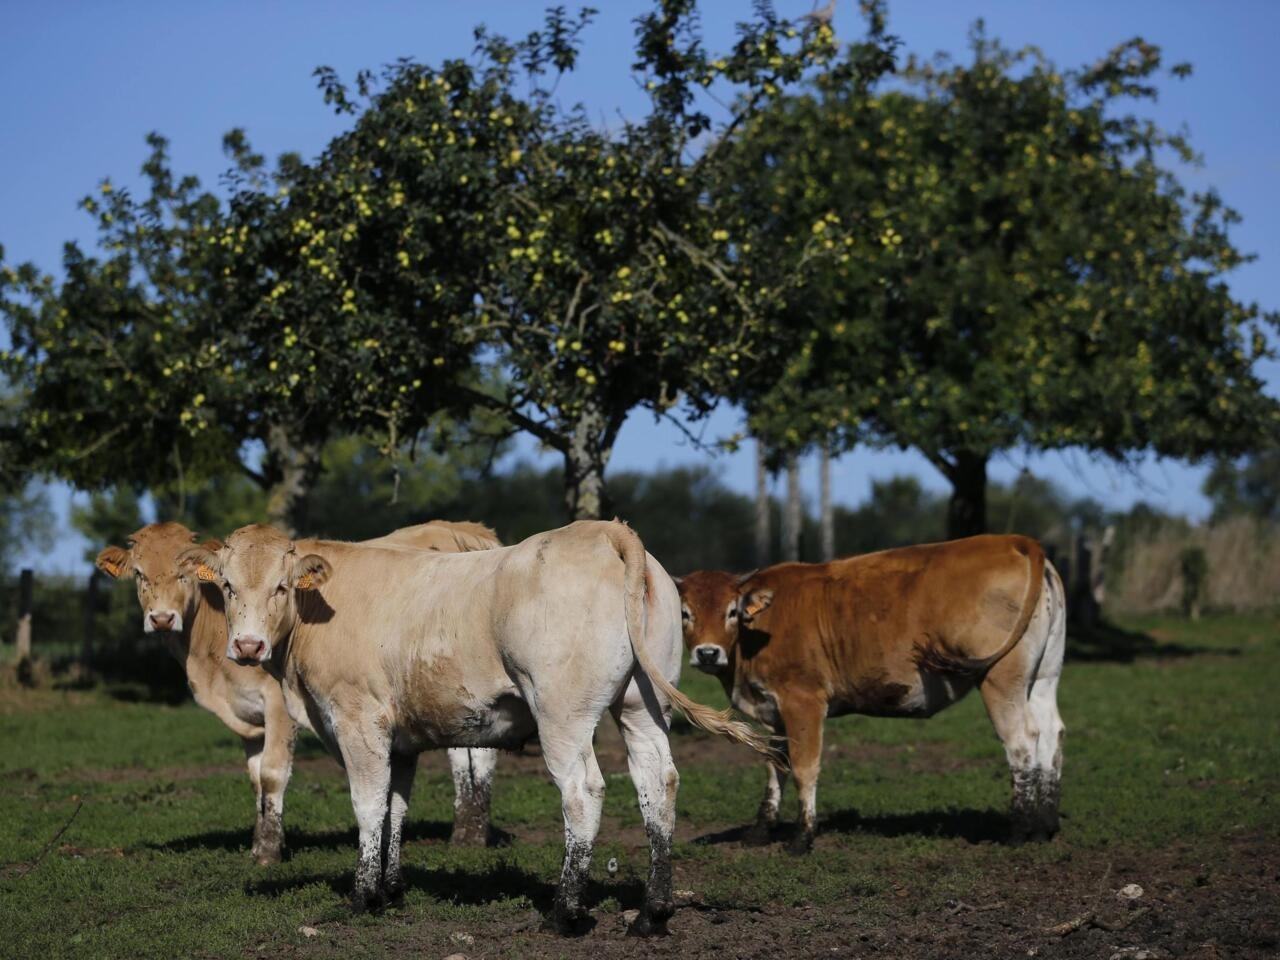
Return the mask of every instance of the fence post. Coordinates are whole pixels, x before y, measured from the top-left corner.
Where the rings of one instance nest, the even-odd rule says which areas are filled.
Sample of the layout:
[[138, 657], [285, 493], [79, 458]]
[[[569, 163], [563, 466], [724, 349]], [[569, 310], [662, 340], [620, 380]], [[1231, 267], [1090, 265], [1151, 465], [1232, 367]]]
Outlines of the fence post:
[[18, 662], [31, 657], [32, 649], [32, 612], [33, 590], [33, 570], [24, 568], [20, 573], [19, 586], [18, 617], [15, 641]]
[[93, 667], [93, 641], [95, 630], [95, 615], [99, 605], [99, 595], [102, 573], [95, 569], [88, 579], [84, 605], [84, 613], [83, 634], [80, 661], [82, 679], [87, 680], [91, 678]]

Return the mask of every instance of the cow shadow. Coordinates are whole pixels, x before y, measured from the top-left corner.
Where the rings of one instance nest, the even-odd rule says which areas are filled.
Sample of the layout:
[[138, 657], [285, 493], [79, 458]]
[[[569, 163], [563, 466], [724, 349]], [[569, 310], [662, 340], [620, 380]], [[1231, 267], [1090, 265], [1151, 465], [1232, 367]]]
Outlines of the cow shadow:
[[[197, 850], [248, 851], [252, 840], [252, 824], [246, 824], [244, 828], [231, 830], [213, 830], [176, 838], [146, 843], [143, 848], [175, 852], [187, 852]], [[305, 850], [336, 850], [349, 849], [354, 853], [358, 847], [358, 829], [354, 826], [340, 830], [318, 831], [286, 827], [287, 854]], [[406, 843], [426, 841], [448, 843], [452, 830], [452, 822], [415, 820], [406, 823], [404, 838]], [[491, 846], [502, 846], [510, 842], [510, 834], [492, 827]]]
[[1100, 621], [1089, 626], [1070, 624], [1068, 633], [1066, 655], [1067, 661], [1131, 663], [1139, 659], [1175, 659], [1207, 654], [1238, 656], [1241, 652], [1240, 648], [1194, 645], [1160, 641], [1146, 632], [1128, 630], [1107, 621]]
[[[995, 810], [962, 809], [921, 811], [915, 813], [866, 815], [850, 809], [835, 812], [820, 819], [817, 833], [866, 834], [891, 838], [914, 836], [964, 840], [972, 844], [1008, 842], [1011, 831], [1011, 820], [1007, 814]], [[707, 846], [736, 843], [755, 845], [756, 837], [751, 824], [703, 834], [692, 841], [694, 845]], [[793, 822], [782, 822], [772, 826], [767, 834], [769, 844], [790, 842], [797, 829]]]
[[[423, 894], [438, 902], [462, 906], [485, 906], [496, 902], [525, 899], [543, 916], [550, 914], [556, 891], [556, 883], [502, 858], [484, 869], [467, 870], [450, 867], [436, 869], [420, 864], [404, 864], [403, 871], [407, 891]], [[326, 886], [338, 897], [347, 898], [353, 886], [353, 868], [280, 878], [268, 877], [256, 878], [246, 882], [243, 889], [247, 896], [278, 897], [310, 885], [318, 884]], [[604, 882], [590, 879], [584, 892], [584, 899], [589, 906], [609, 898], [615, 898], [623, 909], [640, 908], [644, 899], [644, 881], [635, 877]]]

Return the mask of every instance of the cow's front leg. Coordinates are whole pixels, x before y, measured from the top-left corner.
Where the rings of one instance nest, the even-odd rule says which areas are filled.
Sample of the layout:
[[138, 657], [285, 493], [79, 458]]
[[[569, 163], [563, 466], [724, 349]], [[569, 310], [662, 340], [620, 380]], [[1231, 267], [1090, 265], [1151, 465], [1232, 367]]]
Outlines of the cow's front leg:
[[768, 763], [768, 776], [765, 793], [760, 805], [755, 823], [744, 833], [744, 843], [755, 846], [763, 845], [770, 842], [772, 829], [778, 821], [781, 799], [787, 778], [787, 770], [776, 764]]
[[351, 799], [359, 830], [359, 855], [351, 901], [355, 911], [378, 910], [385, 904], [386, 892], [383, 886], [384, 827], [387, 821], [391, 780], [391, 759], [389, 738], [372, 716], [366, 715], [367, 719], [356, 718], [351, 729], [338, 729], [338, 739], [348, 776]]
[[259, 857], [263, 847], [261, 837], [263, 825], [262, 811], [263, 801], [261, 777], [262, 755], [264, 747], [264, 737], [241, 737], [247, 770], [254, 793], [256, 817], [252, 840], [251, 853], [255, 861], [261, 865], [265, 862]]
[[390, 758], [390, 792], [387, 816], [383, 838], [383, 867], [382, 886], [388, 901], [394, 903], [399, 902], [403, 897], [405, 885], [403, 880], [401, 863], [403, 842], [404, 823], [409, 805], [417, 767], [417, 754], [393, 753]]
[[800, 817], [796, 833], [788, 847], [789, 852], [796, 854], [806, 853], [811, 849], [816, 831], [816, 786], [820, 770], [824, 723], [827, 711], [825, 700], [806, 694], [789, 694], [779, 697], [779, 706], [788, 742], [788, 753], [800, 803]]
[[277, 697], [276, 702], [268, 704], [265, 720], [265, 733], [259, 767], [258, 817], [253, 850], [254, 861], [263, 866], [279, 863], [285, 854], [285, 838], [283, 824], [284, 795], [290, 778], [296, 734], [296, 726], [285, 709], [282, 697]]
[[452, 748], [447, 751], [455, 789], [454, 821], [450, 844], [460, 846], [485, 846], [489, 840], [492, 779], [497, 763], [497, 750], [488, 748]]

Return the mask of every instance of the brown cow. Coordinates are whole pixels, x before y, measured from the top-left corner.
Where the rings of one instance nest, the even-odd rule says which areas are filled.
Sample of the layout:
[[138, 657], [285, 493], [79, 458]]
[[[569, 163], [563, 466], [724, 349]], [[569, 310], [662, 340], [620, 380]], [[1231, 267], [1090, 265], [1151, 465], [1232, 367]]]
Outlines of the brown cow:
[[[179, 572], [177, 558], [194, 544], [197, 536], [181, 524], [170, 522], [147, 525], [129, 537], [127, 549], [110, 545], [99, 553], [95, 565], [114, 578], [133, 575], [143, 615], [144, 633], [161, 633], [170, 652], [183, 666], [195, 700], [241, 738], [256, 799], [257, 816], [251, 853], [260, 866], [280, 862], [284, 845], [283, 797], [291, 772], [296, 726], [288, 714], [278, 682], [261, 670], [225, 658], [226, 628], [221, 593], [211, 588], [197, 589], [195, 582]], [[483, 844], [489, 833], [490, 786], [497, 751], [489, 749], [448, 751], [455, 787], [455, 819], [452, 843]], [[434, 521], [399, 530], [371, 542], [393, 548], [456, 552], [502, 546], [493, 531], [477, 523]]]
[[[852, 713], [893, 717], [926, 717], [951, 704], [977, 685], [1006, 753], [1013, 779], [1012, 823], [1014, 838], [1048, 837], [1057, 832], [1062, 725], [1055, 701], [1065, 646], [1065, 609], [1062, 582], [1037, 542], [1021, 536], [979, 536], [968, 539], [896, 549], [819, 564], [783, 563], [742, 576], [703, 570], [677, 580], [681, 592], [684, 635], [692, 666], [718, 677], [734, 706], [785, 736], [801, 806], [800, 827], [790, 849], [801, 853], [810, 848], [816, 827], [815, 805], [825, 717]], [[748, 839], [762, 841], [776, 821], [786, 770], [771, 764], [766, 794]]]

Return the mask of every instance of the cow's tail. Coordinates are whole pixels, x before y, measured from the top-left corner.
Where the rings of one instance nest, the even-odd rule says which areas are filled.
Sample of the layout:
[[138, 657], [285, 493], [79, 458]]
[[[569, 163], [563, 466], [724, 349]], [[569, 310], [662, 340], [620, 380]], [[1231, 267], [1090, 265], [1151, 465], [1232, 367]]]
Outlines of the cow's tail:
[[651, 658], [645, 643], [646, 553], [639, 536], [625, 523], [614, 521], [606, 526], [608, 538], [624, 563], [624, 608], [629, 638], [636, 660], [650, 681], [699, 728], [751, 748], [779, 766], [786, 766], [785, 755], [771, 743], [770, 738], [759, 733], [747, 724], [734, 719], [731, 708], [720, 711], [692, 700], [671, 684]]
[[959, 657], [940, 652], [922, 650], [918, 658], [921, 665], [944, 672], [976, 676], [980, 676], [1009, 653], [1023, 637], [1039, 602], [1045, 579], [1047, 559], [1039, 542], [1023, 538], [1020, 546], [1014, 548], [1027, 557], [1029, 569], [1027, 582], [1018, 617], [1009, 635], [999, 649], [989, 656], [979, 658]]

